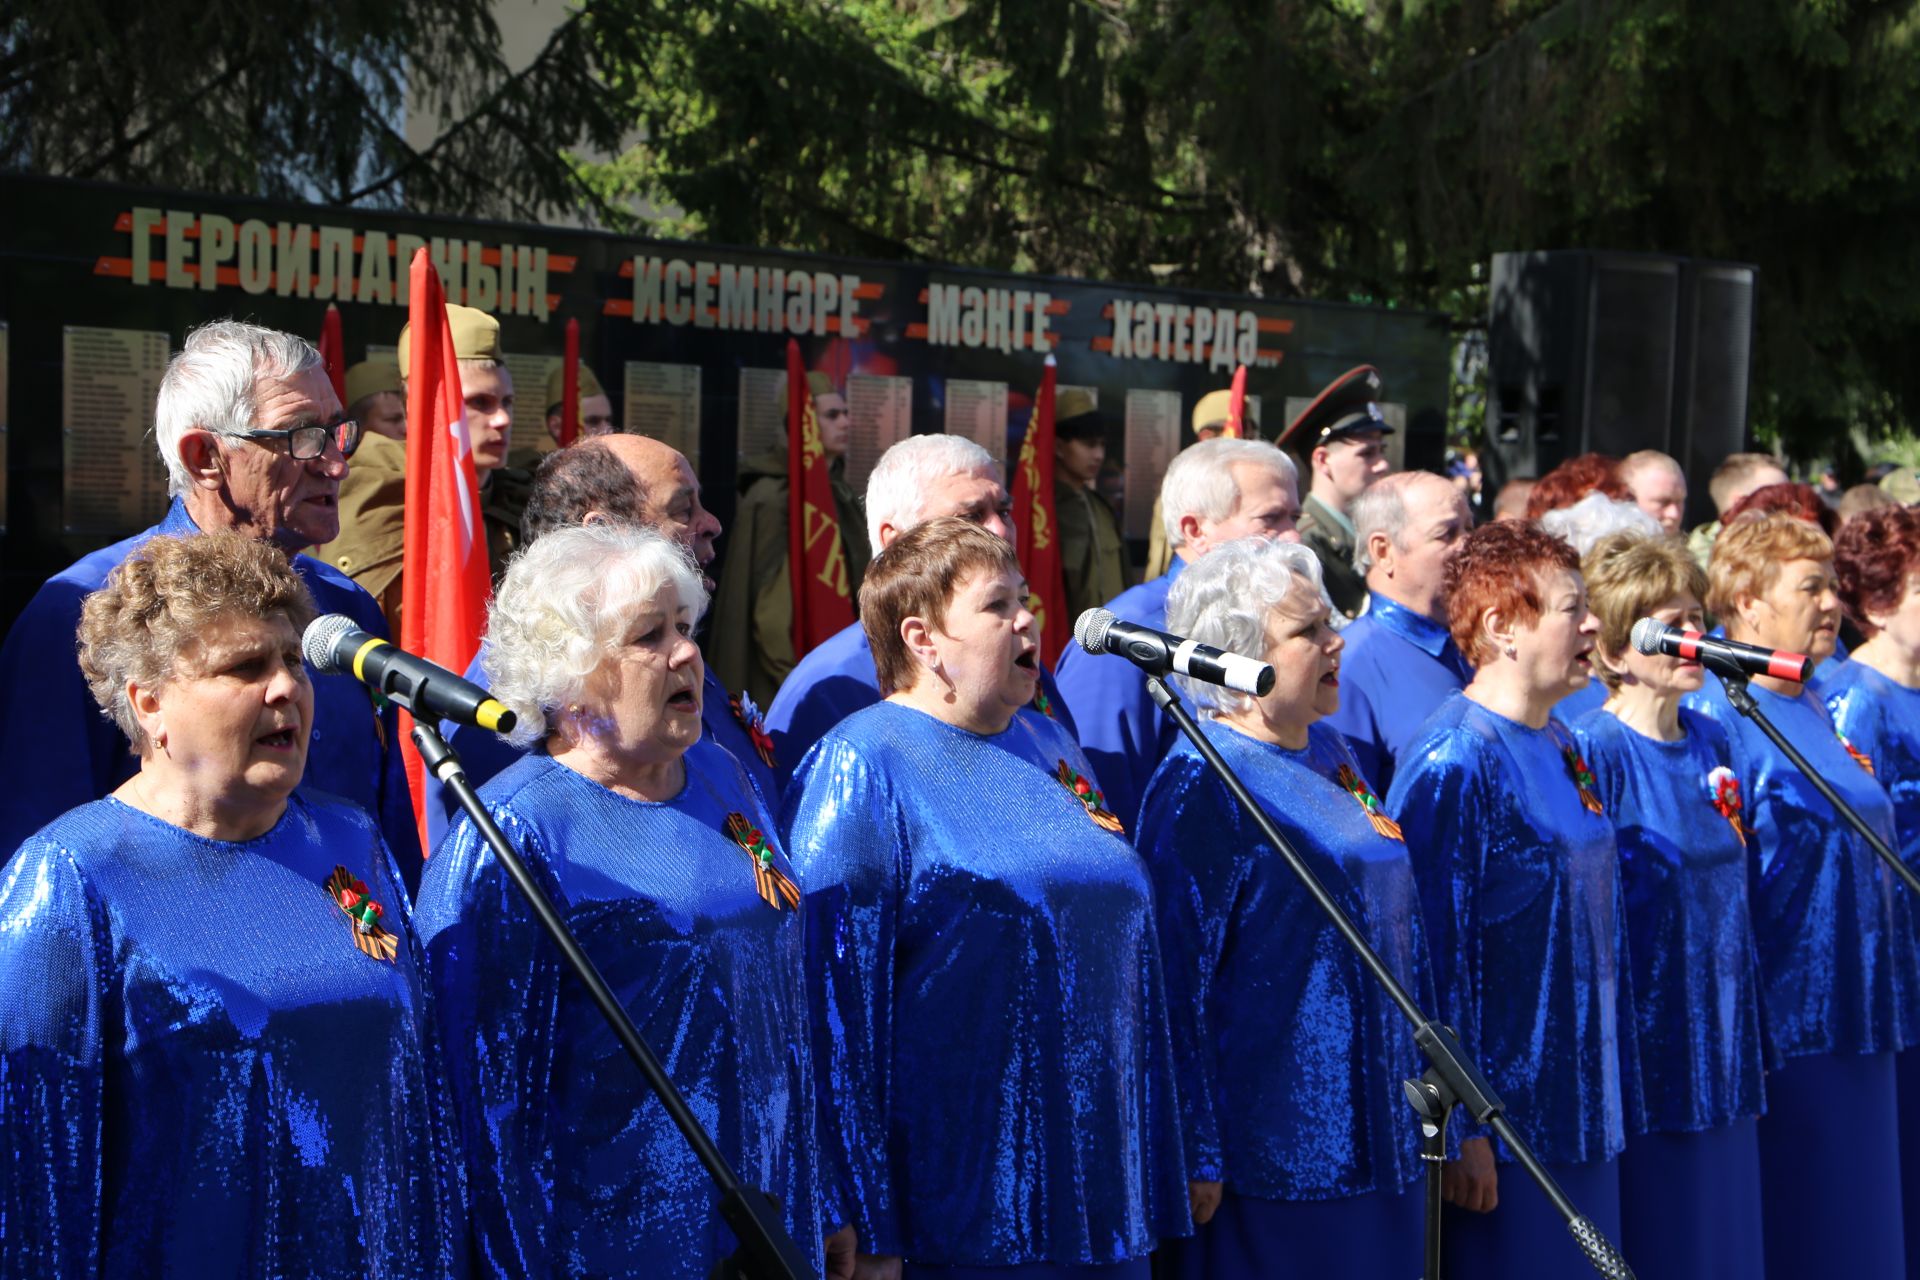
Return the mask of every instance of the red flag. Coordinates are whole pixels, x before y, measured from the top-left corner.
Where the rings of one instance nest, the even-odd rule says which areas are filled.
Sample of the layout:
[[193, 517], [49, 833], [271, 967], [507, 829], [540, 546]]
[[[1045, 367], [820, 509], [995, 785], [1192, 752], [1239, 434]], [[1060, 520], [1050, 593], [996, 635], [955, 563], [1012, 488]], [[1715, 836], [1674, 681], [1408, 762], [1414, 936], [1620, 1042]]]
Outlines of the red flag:
[[345, 378], [345, 359], [341, 317], [336, 305], [330, 303], [325, 312], [318, 349], [329, 381], [337, 398], [344, 408], [346, 399]]
[[1222, 436], [1230, 438], [1242, 438], [1246, 433], [1244, 429], [1247, 373], [1247, 366], [1239, 363], [1232, 378], [1230, 392], [1228, 415], [1222, 430]]
[[563, 369], [562, 423], [559, 442], [562, 447], [571, 446], [578, 436], [580, 419], [579, 370], [579, 327], [577, 318], [569, 318], [565, 331], [565, 351]]
[[789, 565], [793, 597], [793, 641], [796, 659], [852, 623], [854, 616], [847, 565], [828, 468], [806, 372], [797, 341], [790, 339], [787, 347], [789, 514]]
[[1049, 355], [1018, 459], [1012, 502], [1015, 515], [1017, 556], [1028, 583], [1039, 632], [1042, 659], [1050, 669], [1065, 646], [1073, 620], [1068, 619], [1054, 495], [1054, 432], [1056, 361]]
[[[466, 423], [464, 399], [441, 283], [424, 248], [412, 259], [410, 280], [408, 408], [401, 647], [455, 672], [464, 672], [477, 650], [484, 627], [491, 584], [478, 481]], [[410, 739], [412, 720], [401, 711], [402, 747], [423, 847], [428, 849], [423, 806], [423, 764]]]

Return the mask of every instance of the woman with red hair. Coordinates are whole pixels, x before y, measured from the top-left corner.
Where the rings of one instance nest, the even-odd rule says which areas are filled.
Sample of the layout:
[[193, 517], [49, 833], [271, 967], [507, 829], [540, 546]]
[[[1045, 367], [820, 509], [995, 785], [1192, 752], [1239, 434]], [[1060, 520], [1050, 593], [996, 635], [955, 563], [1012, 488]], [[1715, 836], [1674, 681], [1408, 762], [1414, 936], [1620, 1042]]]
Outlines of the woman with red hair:
[[[1867, 511], [1843, 525], [1835, 542], [1835, 566], [1843, 609], [1868, 638], [1844, 661], [1823, 672], [1817, 688], [1841, 737], [1872, 763], [1875, 777], [1892, 800], [1897, 849], [1910, 866], [1920, 866], [1920, 588], [1920, 509], [1894, 506]], [[1899, 1131], [1908, 1276], [1920, 1275], [1920, 1050], [1910, 1048], [1896, 1055], [1896, 1085], [1901, 1100]]]
[[1526, 518], [1535, 521], [1547, 512], [1571, 506], [1590, 493], [1598, 492], [1615, 501], [1633, 502], [1633, 495], [1619, 474], [1619, 459], [1599, 453], [1587, 453], [1565, 461], [1542, 477], [1528, 494]]
[[[1618, 1240], [1621, 1217], [1616, 1156], [1625, 1144], [1625, 1098], [1637, 1080], [1615, 833], [1570, 734], [1550, 720], [1555, 703], [1588, 684], [1598, 621], [1591, 612], [1573, 548], [1530, 522], [1499, 522], [1473, 531], [1446, 567], [1449, 619], [1453, 639], [1477, 671], [1462, 696], [1451, 698], [1427, 721], [1396, 774], [1388, 803], [1413, 856], [1442, 1010], [1556, 1180], [1609, 1239]], [[1585, 1266], [1558, 1213], [1524, 1176], [1498, 1172], [1497, 1160], [1511, 1158], [1480, 1128], [1461, 1120], [1461, 1158], [1448, 1167], [1444, 1192], [1454, 1206], [1445, 1231], [1448, 1270], [1461, 1275], [1573, 1274]]]
[[1839, 522], [1838, 514], [1822, 500], [1812, 485], [1790, 482], [1763, 486], [1739, 499], [1726, 510], [1722, 523], [1723, 528], [1730, 526], [1743, 515], [1752, 512], [1779, 512], [1817, 526], [1830, 537], [1836, 532]]

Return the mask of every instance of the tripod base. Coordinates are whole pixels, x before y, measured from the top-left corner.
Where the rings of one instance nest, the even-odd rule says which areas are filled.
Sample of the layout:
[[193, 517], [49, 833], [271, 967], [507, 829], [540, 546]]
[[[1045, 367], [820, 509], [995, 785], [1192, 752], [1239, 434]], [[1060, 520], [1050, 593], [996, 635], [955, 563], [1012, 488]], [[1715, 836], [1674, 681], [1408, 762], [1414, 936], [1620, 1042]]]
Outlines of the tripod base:
[[[1447, 1275], [1463, 1277], [1498, 1276], [1577, 1276], [1586, 1272], [1590, 1262], [1570, 1234], [1567, 1220], [1528, 1186], [1521, 1168], [1505, 1160], [1499, 1164], [1498, 1207], [1490, 1214], [1473, 1213], [1449, 1206], [1445, 1218], [1445, 1251]], [[1545, 1167], [1586, 1218], [1610, 1240], [1620, 1239], [1621, 1205], [1617, 1161], [1597, 1161], [1579, 1164], [1548, 1163]]]

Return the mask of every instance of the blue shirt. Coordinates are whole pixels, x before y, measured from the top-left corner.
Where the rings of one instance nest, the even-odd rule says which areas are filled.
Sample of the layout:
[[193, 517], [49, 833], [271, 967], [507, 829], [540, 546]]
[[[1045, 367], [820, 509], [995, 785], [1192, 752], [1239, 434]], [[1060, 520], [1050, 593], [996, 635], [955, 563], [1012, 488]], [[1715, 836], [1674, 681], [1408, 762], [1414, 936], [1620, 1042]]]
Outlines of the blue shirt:
[[[1710, 678], [1702, 690], [1686, 695], [1682, 704], [1720, 723], [1732, 743], [1734, 770], [1749, 793], [1750, 902], [1760, 963], [1765, 1027], [1775, 1049], [1784, 1057], [1840, 1053], [1876, 1053], [1902, 1049], [1916, 1043], [1913, 1001], [1919, 997], [1910, 896], [1872, 851], [1751, 721], [1732, 707], [1718, 678]], [[1748, 686], [1757, 704], [1782, 733], [1892, 847], [1899, 848], [1892, 803], [1881, 785], [1849, 756], [1820, 701], [1809, 690], [1789, 699], [1755, 684]]]
[[[685, 752], [686, 784], [674, 800], [651, 804], [616, 794], [541, 753], [527, 754], [489, 782], [480, 795], [743, 1182], [778, 1197], [795, 1242], [819, 1269], [824, 1222], [815, 1167], [815, 1107], [807, 1033], [801, 915], [793, 901], [761, 897], [754, 856], [728, 830], [731, 814], [765, 837], [774, 870], [789, 873], [766, 812], [731, 755], [703, 740]], [[491, 1275], [633, 1277], [651, 1280], [701, 1280], [736, 1244], [720, 1217], [710, 1179], [465, 813], [427, 866], [418, 915], [468, 1168], [477, 1269]]]
[[[12, 627], [0, 649], [0, 704], [12, 712], [0, 721], [0, 854], [10, 853], [37, 829], [71, 808], [109, 794], [139, 768], [125, 735], [98, 707], [79, 668], [75, 643], [84, 597], [103, 586], [110, 572], [154, 535], [185, 537], [200, 532], [177, 497], [159, 525], [88, 555], [43, 584]], [[313, 726], [303, 785], [342, 796], [377, 816], [409, 889], [418, 884], [421, 858], [416, 824], [397, 740], [397, 713], [391, 708], [376, 712], [369, 689], [348, 674], [321, 675], [310, 672], [314, 694]], [[322, 614], [343, 613], [367, 633], [386, 638], [387, 627], [375, 600], [343, 573], [317, 559], [298, 554], [290, 560]]]
[[[1418, 1132], [1399, 1085], [1422, 1070], [1410, 1026], [1329, 923], [1290, 869], [1190, 742], [1182, 737], [1149, 782], [1138, 842], [1153, 874], [1191, 1178], [1224, 1181], [1238, 1194], [1268, 1199], [1317, 1200], [1399, 1189], [1419, 1174]], [[1380, 830], [1340, 776], [1354, 761], [1339, 733], [1315, 723], [1301, 751], [1261, 742], [1211, 719], [1200, 726], [1398, 979], [1425, 1009], [1435, 1007], [1413, 872], [1405, 842]]]
[[1145, 1257], [1159, 1239], [1188, 1232], [1187, 1190], [1150, 882], [1142, 859], [1059, 776], [1085, 773], [1084, 760], [1061, 725], [1019, 716], [999, 735], [975, 735], [893, 702], [862, 709], [830, 731], [801, 762], [786, 798], [782, 822], [806, 897], [808, 965], [818, 1058], [845, 1180], [841, 1197], [866, 1251], [955, 1266], [1094, 1265]]
[[1615, 827], [1620, 854], [1645, 1114], [1634, 1118], [1635, 1132], [1690, 1132], [1715, 1128], [1763, 1111], [1763, 1043], [1760, 1023], [1758, 962], [1748, 904], [1748, 841], [1715, 803], [1723, 779], [1730, 779], [1738, 805], [1746, 805], [1743, 780], [1731, 772], [1732, 748], [1722, 727], [1691, 710], [1680, 710], [1681, 738], [1670, 742], [1644, 737], [1604, 710], [1587, 714], [1575, 727], [1576, 738], [1597, 779], [1597, 791]]
[[[79, 806], [28, 838], [0, 874], [0, 1275], [53, 1277], [374, 1276], [466, 1277], [464, 1213], [438, 1055], [427, 1019], [426, 972], [397, 868], [371, 816], [340, 799], [301, 789], [269, 832], [243, 843], [201, 838], [110, 797]], [[328, 886], [338, 867], [381, 907], [378, 927], [394, 947], [389, 959], [373, 933], [362, 935]]]
[[1910, 867], [1920, 868], [1920, 691], [1900, 684], [1862, 662], [1822, 663], [1815, 691], [1823, 699], [1838, 733], [1872, 762], [1875, 780], [1886, 790], [1893, 805], [1897, 842], [1893, 845]]
[[1403, 829], [1420, 887], [1443, 1016], [1481, 1066], [1542, 1161], [1572, 1163], [1611, 1159], [1625, 1146], [1627, 1109], [1639, 1085], [1615, 828], [1585, 804], [1565, 751], [1572, 739], [1558, 725], [1534, 730], [1462, 696], [1444, 702], [1403, 756], [1387, 806]]
[[[881, 701], [870, 641], [862, 625], [856, 621], [807, 653], [783, 681], [766, 714], [766, 727], [771, 736], [782, 783], [790, 776], [794, 766], [829, 730], [854, 712]], [[1038, 678], [1052, 715], [1073, 731], [1074, 722], [1050, 672], [1042, 665]]]
[[1392, 787], [1396, 763], [1434, 710], [1469, 682], [1473, 671], [1452, 641], [1447, 627], [1377, 593], [1372, 594], [1370, 610], [1341, 631], [1346, 645], [1341, 656], [1339, 709], [1325, 721], [1347, 739], [1364, 777], [1383, 795]]
[[[769, 811], [777, 806], [782, 780], [768, 762], [751, 735], [750, 718], [758, 716], [749, 696], [743, 693], [737, 706], [709, 666], [704, 672], [701, 715], [705, 739], [723, 746], [741, 765]], [[527, 753], [499, 735], [478, 727], [442, 720], [439, 730], [458, 756], [469, 783], [477, 789]], [[429, 773], [424, 787], [430, 849], [437, 849], [460, 809], [456, 795]], [[484, 667], [485, 641], [465, 672], [466, 679], [484, 688], [489, 685]]]
[[[1074, 717], [1077, 737], [1111, 808], [1131, 830], [1135, 828], [1147, 781], [1171, 747], [1179, 730], [1148, 694], [1145, 673], [1122, 656], [1087, 654], [1075, 641], [1065, 647], [1055, 670], [1064, 701], [1079, 708]], [[1166, 605], [1171, 586], [1186, 564], [1177, 553], [1165, 574], [1121, 593], [1104, 607], [1123, 620], [1163, 631], [1166, 626]]]
[[1585, 686], [1561, 699], [1552, 709], [1551, 718], [1565, 728], [1572, 729], [1585, 717], [1601, 708], [1608, 699], [1609, 691], [1605, 684], [1596, 677], [1590, 677]]

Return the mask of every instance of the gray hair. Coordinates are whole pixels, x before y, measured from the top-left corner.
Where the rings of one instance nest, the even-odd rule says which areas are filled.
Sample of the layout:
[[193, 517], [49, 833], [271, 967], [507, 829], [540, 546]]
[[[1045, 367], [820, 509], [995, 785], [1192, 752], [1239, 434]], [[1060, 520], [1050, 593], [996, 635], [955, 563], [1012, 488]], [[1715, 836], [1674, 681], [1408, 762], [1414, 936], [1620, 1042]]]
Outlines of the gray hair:
[[181, 350], [172, 358], [160, 384], [155, 407], [154, 429], [157, 448], [167, 471], [169, 496], [187, 493], [192, 481], [178, 454], [185, 433], [196, 428], [232, 437], [254, 428], [258, 413], [257, 387], [262, 380], [287, 380], [324, 366], [317, 350], [302, 337], [230, 319], [211, 322], [190, 332]]
[[1544, 513], [1538, 522], [1545, 531], [1568, 542], [1582, 558], [1601, 540], [1613, 533], [1628, 532], [1657, 537], [1665, 534], [1658, 521], [1631, 502], [1616, 501], [1597, 491], [1587, 495], [1572, 505]]
[[1232, 515], [1241, 496], [1231, 470], [1236, 462], [1266, 467], [1282, 478], [1298, 494], [1297, 470], [1291, 458], [1273, 444], [1251, 439], [1222, 437], [1189, 446], [1174, 459], [1163, 480], [1161, 494], [1163, 526], [1170, 548], [1185, 545], [1179, 522], [1189, 514], [1203, 520], [1220, 521]]
[[940, 433], [913, 435], [887, 448], [869, 475], [865, 495], [869, 541], [876, 553], [880, 548], [881, 524], [889, 524], [902, 531], [923, 521], [926, 490], [933, 482], [948, 476], [985, 472], [997, 480], [1001, 478], [1000, 467], [983, 447], [963, 437]]
[[579, 698], [590, 677], [619, 646], [637, 610], [665, 587], [673, 587], [680, 605], [691, 610], [695, 624], [708, 604], [699, 569], [687, 551], [655, 530], [607, 524], [569, 526], [548, 531], [513, 558], [490, 606], [483, 664], [492, 694], [515, 712], [519, 722], [507, 740], [524, 747], [545, 738], [549, 715]]
[[[1303, 544], [1255, 537], [1233, 540], [1188, 565], [1175, 580], [1168, 597], [1166, 617], [1168, 630], [1220, 650], [1262, 660], [1267, 650], [1267, 622], [1270, 612], [1300, 595], [1300, 581], [1304, 581], [1315, 603], [1326, 601], [1320, 564], [1312, 550]], [[1253, 703], [1249, 695], [1175, 675], [1180, 691], [1210, 716], [1239, 713]]]
[[1423, 479], [1437, 480], [1450, 486], [1451, 482], [1436, 473], [1417, 469], [1392, 473], [1370, 483], [1355, 502], [1350, 516], [1355, 530], [1354, 566], [1363, 575], [1370, 571], [1374, 561], [1368, 546], [1375, 533], [1386, 535], [1393, 546], [1404, 551], [1406, 547], [1405, 536], [1409, 518], [1405, 497], [1406, 490]]

